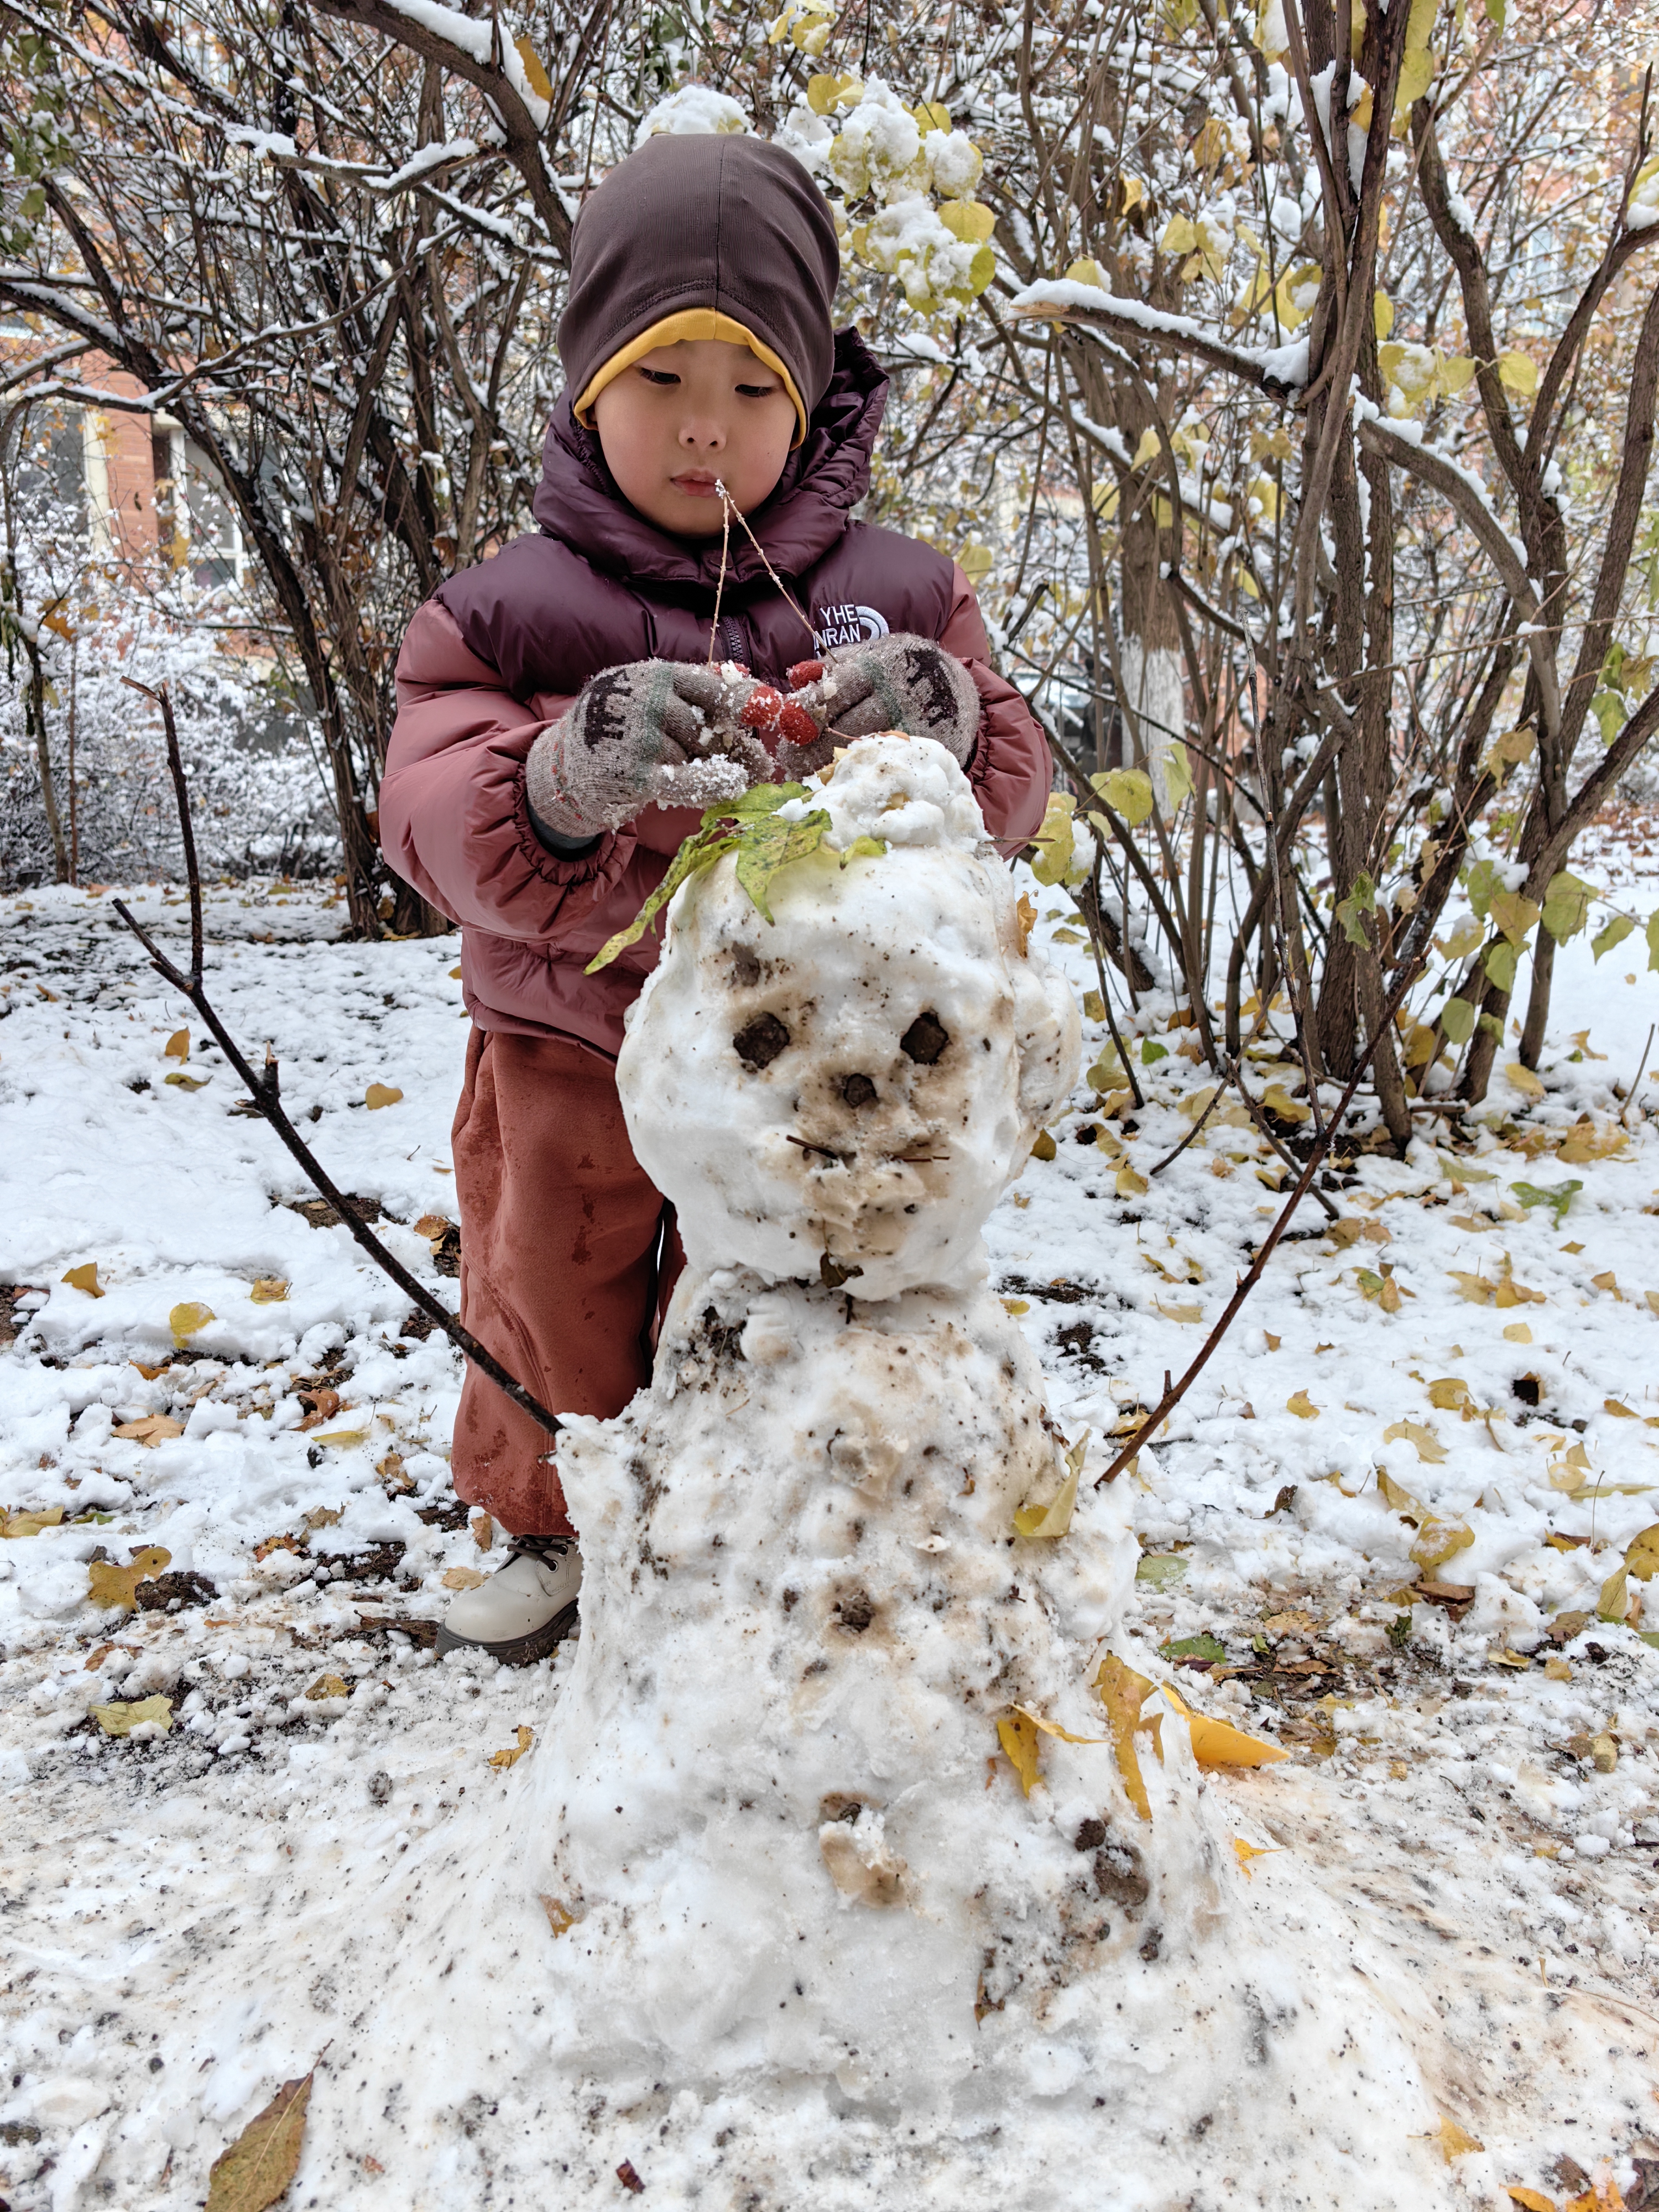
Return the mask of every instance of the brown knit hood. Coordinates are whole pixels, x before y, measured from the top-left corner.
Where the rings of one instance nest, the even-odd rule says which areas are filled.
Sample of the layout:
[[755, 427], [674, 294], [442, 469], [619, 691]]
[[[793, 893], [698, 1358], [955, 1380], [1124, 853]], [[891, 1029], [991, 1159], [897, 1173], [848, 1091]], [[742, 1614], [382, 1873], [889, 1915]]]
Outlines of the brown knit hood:
[[823, 197], [793, 155], [752, 137], [697, 135], [655, 136], [610, 173], [584, 204], [574, 228], [568, 298], [557, 339], [572, 401], [580, 401], [599, 373], [626, 347], [672, 316], [701, 309], [734, 325], [785, 368], [805, 423], [828, 390], [834, 368], [832, 307], [840, 264], [835, 228]]

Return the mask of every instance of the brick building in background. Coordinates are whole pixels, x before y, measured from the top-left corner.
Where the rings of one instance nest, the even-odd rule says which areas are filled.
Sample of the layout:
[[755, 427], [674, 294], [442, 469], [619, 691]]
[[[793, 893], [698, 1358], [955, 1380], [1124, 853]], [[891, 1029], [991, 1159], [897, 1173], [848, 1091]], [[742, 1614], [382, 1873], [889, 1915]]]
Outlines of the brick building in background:
[[[82, 503], [92, 560], [124, 568], [147, 566], [159, 559], [174, 573], [188, 566], [191, 582], [202, 592], [240, 587], [247, 573], [246, 556], [237, 520], [204, 459], [178, 423], [167, 416], [85, 404], [67, 395], [42, 404], [52, 415], [50, 457], [58, 496]], [[98, 353], [82, 356], [67, 374], [92, 391], [137, 398], [142, 387]], [[21, 321], [0, 321], [0, 372], [16, 369], [47, 349], [45, 339]]]

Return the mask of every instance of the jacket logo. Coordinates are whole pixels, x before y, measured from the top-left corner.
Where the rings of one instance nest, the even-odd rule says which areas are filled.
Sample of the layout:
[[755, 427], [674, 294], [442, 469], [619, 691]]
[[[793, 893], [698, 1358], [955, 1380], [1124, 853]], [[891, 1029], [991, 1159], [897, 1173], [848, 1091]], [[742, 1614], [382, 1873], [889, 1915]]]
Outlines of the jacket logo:
[[877, 609], [863, 604], [843, 603], [813, 609], [812, 621], [815, 645], [821, 654], [836, 647], [871, 641], [890, 634], [890, 624]]

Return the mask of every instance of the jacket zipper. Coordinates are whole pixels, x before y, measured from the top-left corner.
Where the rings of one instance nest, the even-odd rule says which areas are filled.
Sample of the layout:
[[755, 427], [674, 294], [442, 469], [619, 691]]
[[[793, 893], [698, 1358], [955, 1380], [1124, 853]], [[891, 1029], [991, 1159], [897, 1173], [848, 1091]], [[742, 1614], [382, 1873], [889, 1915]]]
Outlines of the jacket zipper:
[[743, 626], [736, 617], [726, 616], [720, 619], [719, 632], [722, 658], [741, 664], [753, 672], [752, 656]]

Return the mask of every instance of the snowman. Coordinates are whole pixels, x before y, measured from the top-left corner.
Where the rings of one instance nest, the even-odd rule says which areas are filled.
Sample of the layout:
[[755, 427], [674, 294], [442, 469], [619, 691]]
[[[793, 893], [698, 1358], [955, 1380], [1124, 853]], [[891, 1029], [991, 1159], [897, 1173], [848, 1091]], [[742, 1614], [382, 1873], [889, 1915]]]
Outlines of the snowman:
[[[1172, 1704], [1152, 1720], [1154, 1660], [1124, 1630], [1135, 1559], [1128, 1481], [1098, 1488], [1099, 1454], [1053, 1419], [1032, 1352], [989, 1286], [982, 1226], [1078, 1078], [1080, 1032], [1069, 987], [1043, 959], [960, 769], [939, 745], [890, 735], [855, 742], [781, 819], [829, 821], [819, 845], [751, 896], [732, 855], [687, 882], [672, 907], [663, 959], [632, 1013], [617, 1078], [637, 1157], [676, 1207], [689, 1261], [663, 1329], [653, 1381], [616, 1420], [569, 1419], [559, 1468], [585, 1555], [581, 1635], [552, 1732], [526, 1773], [532, 1880], [554, 1928], [551, 2057], [614, 2111], [675, 2097], [738, 2115], [749, 2142], [817, 2143], [840, 2124], [873, 2129], [928, 2202], [1097, 2205], [1107, 2148], [1142, 2177], [1122, 2203], [1161, 2204], [1184, 2171], [1181, 2130], [1218, 2125], [1246, 2203], [1251, 2172], [1310, 2170], [1307, 2115], [1255, 2110], [1271, 2078], [1336, 2062], [1354, 2002], [1334, 2022], [1286, 1969], [1253, 1952], [1231, 1837]], [[1371, 2023], [1368, 2080], [1396, 2101], [1409, 2069], [1390, 2025]], [[1397, 2172], [1373, 2193], [1340, 2143], [1311, 2160], [1358, 2204], [1389, 2203]], [[1370, 2092], [1347, 2081], [1343, 2125], [1370, 2110]]]

